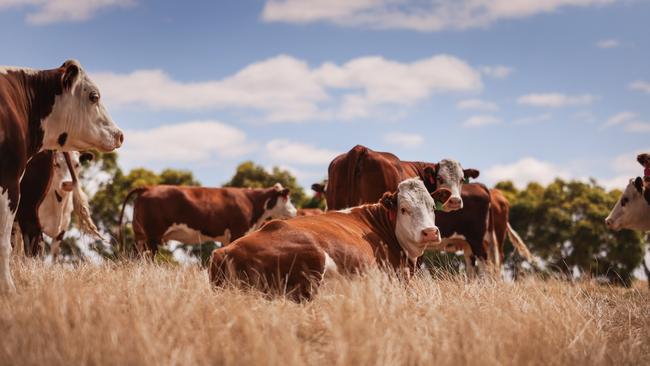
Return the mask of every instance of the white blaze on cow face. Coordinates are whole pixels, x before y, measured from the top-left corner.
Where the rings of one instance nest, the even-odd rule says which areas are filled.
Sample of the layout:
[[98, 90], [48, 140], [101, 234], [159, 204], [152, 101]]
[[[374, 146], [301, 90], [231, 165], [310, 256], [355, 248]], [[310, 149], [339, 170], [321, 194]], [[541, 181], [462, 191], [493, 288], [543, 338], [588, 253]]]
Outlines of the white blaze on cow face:
[[417, 178], [411, 178], [400, 183], [398, 187], [397, 198], [397, 209], [395, 233], [398, 241], [409, 257], [413, 261], [423, 254], [425, 248], [433, 243], [440, 243], [440, 234], [438, 229], [435, 224], [435, 204], [433, 199], [421, 180]]
[[438, 189], [442, 188], [450, 191], [451, 195], [448, 200], [444, 203], [443, 208], [445, 212], [461, 209], [463, 208], [463, 202], [461, 196], [461, 190], [465, 179], [465, 175], [462, 167], [459, 162], [451, 159], [444, 159], [439, 162], [437, 172], [437, 187]]
[[62, 79], [64, 90], [62, 94], [56, 96], [52, 111], [42, 122], [42, 127], [45, 133], [43, 145], [43, 149], [49, 149], [65, 151], [75, 151], [93, 149], [98, 149], [106, 152], [114, 150], [121, 146], [123, 139], [123, 133], [115, 124], [102, 103], [99, 89], [90, 79], [77, 61], [67, 61], [63, 66], [65, 73]]
[[631, 179], [623, 193], [606, 219], [605, 222], [608, 228], [615, 230], [628, 229], [642, 231], [650, 231], [650, 206], [643, 196], [642, 192], [643, 184], [641, 177], [635, 179]]
[[283, 188], [281, 184], [277, 183], [273, 186], [275, 196], [266, 200], [264, 203], [264, 210], [261, 216], [253, 226], [249, 230], [249, 232], [255, 231], [263, 225], [267, 220], [274, 219], [288, 219], [296, 216], [297, 210], [291, 201], [289, 194], [289, 189]]

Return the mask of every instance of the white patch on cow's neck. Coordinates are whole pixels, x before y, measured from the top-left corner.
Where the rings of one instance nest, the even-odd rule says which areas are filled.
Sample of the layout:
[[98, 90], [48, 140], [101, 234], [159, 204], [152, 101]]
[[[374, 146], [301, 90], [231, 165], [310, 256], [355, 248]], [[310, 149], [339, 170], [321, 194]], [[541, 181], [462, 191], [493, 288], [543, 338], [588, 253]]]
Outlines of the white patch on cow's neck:
[[15, 288], [10, 270], [10, 260], [12, 248], [11, 245], [11, 234], [15, 213], [10, 209], [11, 205], [9, 197], [9, 191], [0, 186], [0, 293], [15, 292]]

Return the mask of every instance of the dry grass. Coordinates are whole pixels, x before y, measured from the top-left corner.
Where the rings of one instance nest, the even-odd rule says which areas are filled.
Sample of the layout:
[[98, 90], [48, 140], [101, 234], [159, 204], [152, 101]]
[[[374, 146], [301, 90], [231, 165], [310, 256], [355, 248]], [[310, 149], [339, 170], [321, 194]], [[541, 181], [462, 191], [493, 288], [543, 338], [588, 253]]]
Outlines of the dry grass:
[[257, 365], [267, 364], [382, 365], [402, 364], [451, 365], [474, 364], [607, 365], [650, 365], [650, 297], [646, 289], [607, 288], [590, 283], [574, 284], [552, 281], [529, 280], [517, 284], [488, 281], [465, 282], [462, 278], [433, 279], [425, 275], [406, 284], [377, 272], [360, 278], [329, 281], [312, 303], [298, 304], [282, 299], [267, 299], [255, 292], [229, 288], [214, 291], [209, 287], [205, 270], [139, 262], [108, 265], [101, 267], [83, 266], [72, 269], [28, 261], [13, 263], [19, 294], [0, 299], [0, 364], [7, 365], [185, 365], [206, 364]]

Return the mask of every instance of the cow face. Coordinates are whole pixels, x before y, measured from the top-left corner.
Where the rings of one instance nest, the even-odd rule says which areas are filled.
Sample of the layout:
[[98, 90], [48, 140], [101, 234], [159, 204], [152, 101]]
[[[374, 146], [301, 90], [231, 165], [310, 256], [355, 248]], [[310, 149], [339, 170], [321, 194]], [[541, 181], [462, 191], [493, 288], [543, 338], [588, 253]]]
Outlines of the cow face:
[[289, 195], [291, 191], [287, 188], [283, 188], [278, 182], [274, 187], [271, 197], [266, 202], [264, 216], [267, 219], [286, 219], [296, 216], [297, 210], [292, 203]]
[[629, 229], [633, 230], [646, 231], [650, 230], [650, 206], [643, 196], [643, 180], [638, 176], [636, 179], [630, 179], [629, 183], [605, 221], [608, 228], [614, 230]]
[[77, 61], [66, 61], [61, 68], [63, 73], [61, 79], [62, 93], [56, 96], [51, 112], [42, 122], [42, 127], [45, 133], [43, 145], [43, 149], [48, 149], [64, 151], [75, 151], [91, 149], [96, 149], [107, 152], [120, 147], [123, 141], [123, 133], [112, 120], [101, 100], [101, 96], [98, 88], [90, 79]]
[[[54, 167], [50, 189], [54, 191], [58, 199], [62, 198], [62, 197], [73, 190], [74, 186], [70, 172], [66, 163], [63, 153], [55, 153], [54, 158]], [[80, 153], [75, 151], [69, 153], [72, 164], [76, 171], [78, 171], [80, 167]]]
[[427, 188], [431, 191], [439, 189], [446, 189], [450, 191], [451, 195], [447, 201], [443, 203], [442, 209], [446, 212], [457, 210], [463, 208], [463, 203], [461, 193], [463, 183], [470, 178], [477, 178], [479, 175], [479, 171], [474, 169], [463, 169], [459, 162], [449, 159], [444, 159], [434, 166], [425, 167], [425, 181], [428, 181]]
[[434, 200], [423, 183], [419, 178], [411, 178], [400, 183], [396, 194], [385, 194], [381, 201], [384, 206], [394, 213], [396, 219], [395, 230], [396, 237], [401, 246], [411, 259], [415, 259], [423, 254], [425, 248], [429, 245], [440, 243], [441, 239], [439, 231], [435, 224], [435, 205]]

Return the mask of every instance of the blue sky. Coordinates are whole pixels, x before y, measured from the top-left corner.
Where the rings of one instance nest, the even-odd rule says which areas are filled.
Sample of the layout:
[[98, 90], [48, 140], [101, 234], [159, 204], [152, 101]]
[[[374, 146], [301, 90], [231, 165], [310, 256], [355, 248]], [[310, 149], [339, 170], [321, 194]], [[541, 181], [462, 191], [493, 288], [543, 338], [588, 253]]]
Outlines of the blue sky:
[[628, 178], [641, 172], [634, 159], [637, 151], [650, 151], [650, 22], [650, 2], [603, 0], [496, 1], [478, 0], [357, 0], [193, 1], [103, 0], [76, 3], [63, 0], [0, 0], [1, 64], [53, 69], [69, 58], [78, 58], [100, 87], [104, 101], [116, 122], [127, 132], [119, 163], [126, 168], [142, 166], [157, 170], [167, 167], [191, 169], [204, 185], [218, 185], [229, 179], [238, 163], [249, 158], [267, 167], [276, 165], [292, 170], [304, 186], [325, 177], [329, 160], [360, 142], [374, 149], [394, 152], [403, 159], [435, 161], [449, 156], [482, 171], [481, 180], [491, 184], [502, 179], [511, 179], [521, 186], [532, 179], [547, 182], [556, 176], [581, 179], [593, 177], [608, 187], [623, 187]]

